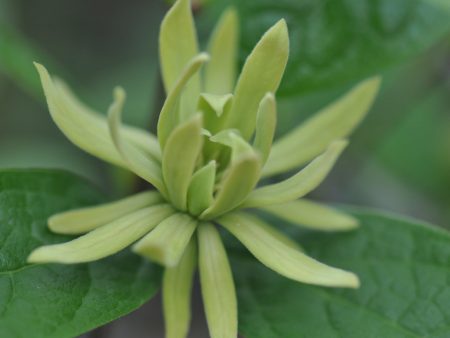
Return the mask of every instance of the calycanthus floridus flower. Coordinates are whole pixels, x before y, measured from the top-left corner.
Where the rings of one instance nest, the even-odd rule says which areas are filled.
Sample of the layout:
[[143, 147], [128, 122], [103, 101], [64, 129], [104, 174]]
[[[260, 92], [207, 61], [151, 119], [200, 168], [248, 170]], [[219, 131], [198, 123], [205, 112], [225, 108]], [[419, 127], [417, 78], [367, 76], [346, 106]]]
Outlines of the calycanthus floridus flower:
[[[161, 111], [157, 127], [157, 138], [146, 131], [123, 125], [120, 118], [126, 95], [122, 88], [116, 88], [107, 119], [83, 105], [60, 80], [51, 78], [43, 66], [37, 65], [52, 118], [67, 137], [75, 144], [89, 153], [111, 163], [128, 169], [157, 188], [111, 203], [57, 214], [49, 219], [49, 228], [56, 233], [83, 235], [67, 243], [44, 246], [33, 251], [27, 260], [32, 263], [79, 263], [97, 260], [115, 253], [131, 245], [134, 252], [165, 266], [163, 281], [163, 303], [168, 338], [186, 337], [190, 320], [190, 294], [194, 272], [198, 265], [208, 327], [212, 337], [237, 337], [237, 304], [232, 274], [218, 227], [223, 227], [233, 235], [262, 263], [279, 274], [300, 282], [331, 287], [358, 287], [359, 281], [353, 273], [325, 265], [306, 255], [293, 240], [250, 212], [252, 208], [262, 210], [292, 223], [319, 230], [332, 231], [350, 230], [358, 225], [354, 218], [327, 206], [302, 198], [322, 182], [347, 144], [345, 138], [366, 114], [379, 87], [379, 78], [371, 78], [359, 84], [343, 97], [325, 108], [272, 145], [276, 122], [276, 92], [288, 59], [289, 49], [288, 29], [284, 20], [280, 20], [264, 34], [247, 59], [240, 74], [236, 77], [236, 60], [238, 33], [236, 12], [231, 9], [224, 13], [210, 39], [207, 53], [199, 53], [189, 0], [178, 0], [162, 21], [160, 36], [160, 60], [167, 97]], [[301, 167], [300, 171], [283, 182], [257, 186], [261, 179]]]

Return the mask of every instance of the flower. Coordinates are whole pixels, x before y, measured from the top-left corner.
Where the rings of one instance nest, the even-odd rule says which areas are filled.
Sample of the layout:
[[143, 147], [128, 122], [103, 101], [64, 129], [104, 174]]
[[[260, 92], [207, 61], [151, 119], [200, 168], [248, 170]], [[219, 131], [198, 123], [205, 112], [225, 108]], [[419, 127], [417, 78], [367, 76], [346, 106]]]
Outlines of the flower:
[[[55, 233], [83, 235], [67, 243], [39, 247], [30, 254], [28, 261], [32, 263], [76, 263], [92, 261], [111, 255], [131, 245], [134, 252], [165, 266], [163, 281], [163, 302], [168, 338], [186, 337], [190, 319], [190, 293], [194, 271], [198, 267], [209, 330], [212, 337], [237, 337], [237, 304], [232, 274], [218, 227], [223, 227], [233, 235], [263, 264], [282, 275], [299, 282], [334, 287], [358, 287], [359, 281], [353, 273], [325, 265], [306, 255], [293, 240], [247, 210], [256, 208], [290, 222], [314, 229], [337, 231], [354, 229], [358, 224], [354, 218], [326, 206], [303, 198], [324, 179], [347, 144], [345, 138], [366, 114], [378, 90], [380, 78], [368, 79], [358, 85], [342, 98], [328, 106], [272, 145], [276, 123], [276, 105], [275, 94], [288, 61], [289, 43], [286, 21], [280, 20], [264, 34], [247, 59], [236, 82], [237, 16], [233, 9], [225, 11], [211, 37], [207, 53], [199, 53], [189, 0], [178, 0], [163, 20], [160, 33], [160, 58], [167, 97], [160, 114], [156, 137], [145, 131], [121, 124], [121, 113], [126, 98], [123, 88], [115, 88], [107, 119], [83, 105], [62, 81], [51, 78], [44, 66], [36, 64], [52, 118], [66, 136], [75, 144], [89, 153], [106, 161], [130, 170], [157, 188], [111, 203], [53, 215], [47, 224]], [[302, 167], [299, 172], [282, 182], [258, 186], [260, 179]]]

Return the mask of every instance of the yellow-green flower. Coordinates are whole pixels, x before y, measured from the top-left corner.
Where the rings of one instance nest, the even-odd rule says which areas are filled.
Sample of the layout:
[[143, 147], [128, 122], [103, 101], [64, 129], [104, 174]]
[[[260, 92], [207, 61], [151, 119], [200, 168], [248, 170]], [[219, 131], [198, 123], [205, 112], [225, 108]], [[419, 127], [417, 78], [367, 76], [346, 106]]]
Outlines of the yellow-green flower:
[[[166, 267], [163, 279], [163, 301], [168, 338], [186, 337], [190, 319], [190, 293], [194, 271], [198, 265], [209, 331], [213, 338], [237, 337], [237, 304], [232, 275], [218, 227], [223, 227], [233, 235], [262, 263], [282, 275], [300, 282], [333, 287], [359, 287], [358, 278], [352, 273], [325, 265], [307, 256], [294, 241], [251, 213], [250, 208], [259, 209], [296, 224], [319, 230], [336, 231], [353, 229], [358, 225], [355, 219], [338, 211], [303, 198], [322, 182], [347, 144], [345, 138], [366, 114], [379, 87], [379, 78], [369, 79], [358, 85], [342, 98], [327, 107], [272, 145], [276, 122], [276, 106], [275, 95], [287, 63], [289, 51], [288, 29], [284, 20], [280, 20], [264, 34], [247, 59], [239, 76], [236, 71], [238, 25], [235, 10], [226, 11], [212, 34], [206, 53], [199, 52], [189, 0], [178, 0], [165, 17], [160, 31], [160, 57], [163, 78], [167, 96], [158, 121], [157, 138], [146, 131], [122, 125], [121, 114], [125, 99], [124, 89], [116, 88], [107, 119], [83, 105], [59, 79], [52, 79], [44, 67], [37, 64], [52, 118], [67, 137], [80, 148], [106, 161], [128, 169], [157, 188], [112, 203], [58, 214], [49, 219], [49, 228], [56, 233], [83, 235], [67, 243], [40, 247], [31, 253], [27, 261], [35, 263], [76, 263], [92, 261], [111, 255], [131, 245], [133, 251]], [[279, 183], [257, 186], [261, 179], [302, 167], [298, 173]]]

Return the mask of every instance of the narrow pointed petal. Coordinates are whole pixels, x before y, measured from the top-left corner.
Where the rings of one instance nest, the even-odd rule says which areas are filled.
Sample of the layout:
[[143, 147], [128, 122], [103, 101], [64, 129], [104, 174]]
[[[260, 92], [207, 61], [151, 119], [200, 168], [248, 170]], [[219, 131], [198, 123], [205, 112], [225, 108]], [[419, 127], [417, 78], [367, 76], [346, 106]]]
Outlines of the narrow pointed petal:
[[164, 317], [166, 329], [166, 338], [186, 338], [188, 333], [191, 319], [191, 295], [193, 279], [197, 261], [197, 245], [195, 239], [192, 238], [179, 263], [174, 267], [166, 268], [163, 275], [162, 290]]
[[358, 278], [355, 274], [339, 269], [331, 267], [317, 261], [301, 252], [286, 245], [275, 236], [266, 230], [267, 225], [257, 218], [241, 214], [235, 213], [224, 216], [217, 222], [222, 225], [229, 231], [259, 260], [265, 265], [271, 269], [288, 278], [301, 282], [318, 285], [333, 287], [346, 287], [355, 288], [359, 287], [359, 282]]
[[231, 128], [237, 128], [245, 139], [249, 139], [254, 131], [256, 122], [256, 116], [259, 104], [262, 99], [267, 92], [275, 93], [278, 87], [285, 69], [288, 58], [289, 50], [289, 40], [287, 26], [285, 20], [281, 20], [267, 31], [263, 36], [247, 59], [244, 65], [236, 86], [234, 98], [229, 117], [227, 126]]
[[208, 51], [211, 56], [211, 62], [205, 68], [205, 80], [204, 91], [213, 94], [226, 94], [232, 92], [235, 84], [236, 78], [238, 38], [238, 18], [235, 9], [227, 9], [222, 15], [211, 36], [208, 46]]
[[283, 137], [274, 144], [269, 158], [263, 171], [263, 176], [265, 177], [287, 171], [303, 165], [325, 150], [332, 140], [342, 138], [346, 138], [361, 121], [369, 110], [374, 100], [379, 88], [381, 80], [378, 76], [364, 81], [355, 87], [343, 97], [329, 105], [305, 122]]
[[348, 142], [343, 140], [334, 141], [324, 153], [316, 158], [312, 162], [299, 172], [293, 176], [281, 182], [265, 186], [254, 190], [249, 196], [241, 207], [260, 207], [275, 204], [283, 203], [295, 200], [302, 197], [316, 188], [325, 178], [333, 167], [339, 156], [346, 146]]
[[257, 116], [255, 138], [253, 143], [253, 147], [260, 153], [262, 164], [264, 165], [270, 153], [275, 132], [276, 126], [276, 116], [277, 114], [275, 96], [271, 93], [267, 93], [262, 100], [259, 106]]
[[117, 151], [121, 156], [124, 161], [133, 172], [156, 187], [163, 195], [166, 195], [166, 190], [163, 181], [160, 165], [150, 157], [145, 155], [142, 151], [130, 142], [125, 139], [122, 134], [121, 114], [125, 98], [125, 93], [122, 88], [117, 87], [114, 92], [114, 101], [110, 107], [108, 114], [108, 124], [111, 136], [112, 139]]
[[225, 122], [230, 108], [232, 103], [233, 95], [229, 94], [219, 95], [207, 93], [202, 93], [200, 96], [198, 110], [203, 113], [204, 121], [204, 125], [207, 130], [214, 134], [223, 129], [223, 126]]
[[211, 161], [206, 165], [198, 170], [193, 176], [189, 186], [188, 193], [188, 209], [190, 213], [194, 215], [198, 215], [206, 209], [212, 204], [213, 200], [213, 195], [215, 182], [216, 166], [216, 161]]
[[204, 223], [199, 226], [198, 232], [199, 258], [199, 267], [201, 287], [206, 316], [210, 335], [213, 338], [237, 338], [237, 303], [235, 289], [232, 274], [226, 253], [218, 232], [212, 223]]
[[258, 180], [260, 172], [260, 161], [259, 157], [253, 154], [249, 154], [244, 156], [232, 163], [221, 182], [221, 186], [215, 197], [213, 204], [200, 215], [200, 219], [211, 219], [235, 208], [242, 203], [254, 188]]
[[186, 214], [176, 213], [162, 222], [151, 232], [135, 244], [132, 246], [133, 251], [143, 256], [159, 263], [167, 267], [173, 267], [177, 265], [181, 258], [197, 226], [197, 221]]
[[[144, 152], [150, 156], [158, 162], [161, 162], [161, 153], [159, 144], [157, 138], [150, 133], [138, 128], [126, 125], [123, 125], [122, 130], [124, 138], [131, 142]], [[66, 83], [65, 83], [59, 78], [54, 79], [54, 84], [62, 94], [61, 94], [79, 115], [86, 116], [92, 116], [98, 120], [99, 124], [103, 125], [103, 129], [107, 130], [107, 122], [105, 117], [101, 114], [89, 108], [78, 99]]]
[[286, 203], [266, 206], [261, 208], [261, 209], [293, 224], [308, 228], [315, 230], [330, 231], [346, 231], [354, 229], [360, 224], [357, 219], [336, 209], [332, 208], [320, 203], [314, 202], [304, 199], [298, 200]]
[[[162, 75], [166, 93], [171, 92], [175, 87], [177, 81], [192, 58], [198, 54], [198, 47], [197, 36], [191, 9], [191, 0], [178, 0], [170, 9], [162, 21], [159, 38], [160, 54], [160, 62], [162, 71]], [[200, 76], [197, 74], [193, 74], [191, 81], [187, 84], [185, 89], [181, 96], [180, 102], [181, 106], [185, 112], [194, 113], [200, 92]]]
[[218, 118], [222, 116], [228, 104], [230, 104], [232, 100], [233, 96], [232, 94], [225, 94], [221, 95], [208, 93], [202, 93], [200, 96], [200, 102], [199, 106], [200, 108], [206, 106], [208, 106], [215, 114]]
[[[205, 53], [202, 53], [192, 58], [183, 70], [177, 80], [168, 94], [161, 111], [158, 122], [157, 130], [158, 138], [161, 148], [164, 149], [166, 141], [171, 133], [179, 123], [186, 119], [181, 119], [179, 113], [181, 93], [186, 93], [185, 86], [200, 69], [203, 64], [209, 60], [209, 56]], [[196, 113], [196, 111], [190, 111], [191, 114]]]
[[220, 132], [209, 138], [212, 142], [219, 143], [226, 146], [231, 148], [232, 152], [232, 156], [231, 160], [234, 162], [242, 156], [256, 154], [254, 150], [251, 145], [240, 136], [236, 130], [228, 129]]
[[[300, 245], [300, 244], [292, 239], [287, 235], [279, 230], [275, 227], [263, 222], [258, 222], [258, 226], [260, 226], [265, 231], [269, 234], [274, 237], [288, 247], [292, 248], [292, 249], [304, 252], [303, 248]], [[243, 211], [239, 213], [245, 216], [246, 217], [252, 218], [256, 217], [249, 213]]]
[[102, 226], [86, 234], [67, 243], [44, 246], [38, 248], [33, 251], [28, 258], [28, 263], [79, 263], [93, 261], [112, 255], [123, 249], [147, 233], [163, 220], [171, 215], [175, 211], [168, 205], [159, 205], [145, 208], [122, 217], [112, 222]]
[[175, 207], [183, 211], [187, 209], [187, 194], [196, 163], [201, 151], [203, 138], [201, 130], [202, 126], [202, 121], [201, 114], [197, 116], [185, 123], [178, 126], [169, 137], [163, 153], [162, 168], [164, 181], [168, 191], [168, 196]]
[[57, 214], [49, 218], [48, 225], [53, 232], [63, 234], [80, 234], [88, 232], [96, 228], [135, 211], [163, 202], [162, 196], [156, 191], [149, 191], [140, 193], [130, 197], [125, 198], [121, 200], [97, 206], [68, 211]]
[[[80, 103], [73, 95], [67, 87], [60, 81], [54, 82], [47, 71], [42, 65], [35, 63], [36, 68], [38, 71], [47, 101], [52, 119], [69, 140], [82, 149], [87, 152], [106, 161], [128, 169], [128, 165], [123, 159], [117, 151], [110, 136], [107, 123], [106, 118], [93, 112]], [[130, 142], [139, 143], [139, 147], [142, 148], [144, 144], [148, 143], [148, 148], [152, 149], [153, 137], [148, 134], [133, 128], [127, 127], [125, 130], [125, 136]]]

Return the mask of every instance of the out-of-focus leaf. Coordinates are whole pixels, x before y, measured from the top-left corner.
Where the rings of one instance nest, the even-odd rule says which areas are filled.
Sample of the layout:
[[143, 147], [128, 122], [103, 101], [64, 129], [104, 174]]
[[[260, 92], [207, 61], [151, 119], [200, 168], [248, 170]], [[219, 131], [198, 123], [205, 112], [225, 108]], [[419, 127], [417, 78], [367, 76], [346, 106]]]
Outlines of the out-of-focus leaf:
[[73, 337], [124, 315], [139, 307], [154, 295], [159, 285], [159, 269], [137, 256], [127, 252], [93, 263], [77, 265], [32, 265], [26, 264], [27, 255], [35, 248], [44, 244], [51, 244], [67, 241], [71, 237], [52, 234], [47, 228], [46, 223], [49, 216], [63, 210], [96, 204], [102, 200], [100, 194], [83, 180], [65, 172], [44, 170], [5, 170], [0, 172], [0, 314], [0, 337], [25, 337], [48, 338]]
[[398, 179], [422, 191], [429, 196], [441, 200], [450, 201], [450, 116], [449, 112], [450, 100], [448, 95], [450, 87], [450, 82], [445, 86], [443, 86], [421, 101], [413, 110], [406, 114], [384, 138], [377, 149], [376, 156], [383, 166], [395, 174]]
[[450, 2], [443, 0], [346, 0], [325, 1], [309, 0], [281, 0], [277, 1], [267, 0], [220, 0], [211, 3], [213, 17], [227, 5], [234, 5], [238, 10], [242, 26], [241, 51], [242, 60], [250, 52], [255, 43], [264, 31], [280, 18], [285, 18], [288, 23], [291, 41], [290, 61], [278, 94], [286, 96], [293, 96], [310, 91], [315, 91], [338, 86], [367, 77], [401, 63], [421, 53], [450, 31]]
[[448, 265], [450, 258], [450, 237], [449, 233], [426, 224], [369, 211], [357, 210], [353, 213], [361, 222], [360, 230], [345, 233], [329, 234], [314, 232], [303, 233], [297, 237], [307, 253], [328, 264], [341, 267], [357, 273], [361, 280], [361, 287], [357, 290], [349, 290], [315, 287], [293, 282], [272, 272], [243, 252], [235, 251], [230, 256], [237, 288], [239, 309], [239, 330], [246, 338], [333, 338], [337, 337], [354, 338], [366, 337], [403, 338], [428, 337], [439, 338], [449, 337], [450, 299], [450, 272]]
[[51, 62], [48, 61], [49, 57], [39, 48], [30, 41], [10, 27], [0, 23], [0, 72], [12, 79], [21, 88], [35, 97], [41, 97], [41, 84], [33, 66], [33, 61], [38, 60], [50, 66]]
[[68, 170], [77, 174], [95, 181], [105, 183], [106, 176], [95, 168], [95, 163], [92, 158], [78, 150], [67, 142], [57, 142], [53, 139], [34, 136], [27, 138], [18, 136], [11, 136], [0, 139], [0, 168], [54, 168]]

